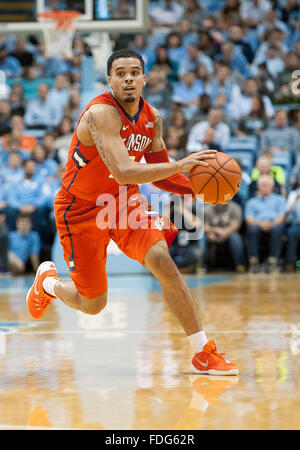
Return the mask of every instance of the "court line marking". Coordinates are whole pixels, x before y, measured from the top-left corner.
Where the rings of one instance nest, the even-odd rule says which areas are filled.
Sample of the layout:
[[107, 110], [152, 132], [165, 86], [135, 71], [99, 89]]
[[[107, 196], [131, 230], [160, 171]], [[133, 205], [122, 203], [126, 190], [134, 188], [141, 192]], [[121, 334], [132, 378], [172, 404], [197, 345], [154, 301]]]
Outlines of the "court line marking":
[[[54, 330], [48, 331], [36, 330], [18, 331], [19, 336], [20, 335], [37, 334], [41, 335], [48, 334], [85, 334], [103, 334], [101, 333], [109, 334], [115, 333], [138, 334], [180, 334], [185, 335], [185, 331], [169, 331], [165, 330], [159, 331], [135, 330], [117, 329], [86, 329], [84, 330]], [[206, 327], [206, 333], [213, 334], [273, 334], [289, 334], [293, 333], [293, 329], [287, 330], [227, 330], [211, 330]]]

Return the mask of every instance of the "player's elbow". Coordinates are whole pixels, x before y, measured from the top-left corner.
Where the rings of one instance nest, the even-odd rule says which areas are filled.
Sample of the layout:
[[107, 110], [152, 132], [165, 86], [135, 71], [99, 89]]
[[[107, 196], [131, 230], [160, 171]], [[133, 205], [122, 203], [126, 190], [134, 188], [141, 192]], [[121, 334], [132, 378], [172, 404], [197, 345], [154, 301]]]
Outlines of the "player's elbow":
[[114, 177], [117, 183], [121, 185], [130, 184], [130, 182], [127, 174], [125, 170], [115, 170], [113, 174]]
[[117, 168], [116, 168], [115, 172], [113, 175], [117, 182], [122, 185], [129, 184], [135, 184], [136, 182], [135, 175], [134, 177], [134, 172], [130, 166], [131, 165], [123, 165]]

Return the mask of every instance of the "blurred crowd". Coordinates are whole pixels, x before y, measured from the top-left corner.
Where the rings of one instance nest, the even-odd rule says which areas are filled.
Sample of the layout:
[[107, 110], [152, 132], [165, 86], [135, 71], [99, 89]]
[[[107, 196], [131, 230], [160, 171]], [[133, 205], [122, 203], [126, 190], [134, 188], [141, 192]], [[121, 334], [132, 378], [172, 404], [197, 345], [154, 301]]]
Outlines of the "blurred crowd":
[[[195, 204], [175, 206], [192, 226], [182, 227], [171, 250], [174, 260], [182, 270], [195, 271], [200, 267], [206, 270], [230, 267], [240, 273], [261, 271], [295, 270], [299, 258], [300, 224], [300, 83], [300, 9], [298, 0], [149, 0], [149, 29], [143, 34], [110, 34], [113, 51], [125, 47], [138, 51], [144, 57], [147, 82], [143, 95], [152, 105], [160, 110], [164, 121], [164, 139], [171, 159], [178, 159], [190, 153], [209, 148], [230, 153], [237, 158], [242, 170], [242, 184], [238, 195], [226, 205], [205, 206], [204, 223], [195, 216]], [[75, 34], [71, 58], [47, 57], [44, 39], [33, 35], [25, 36], [10, 34], [0, 36], [0, 274], [23, 273], [36, 268], [40, 260], [49, 259], [56, 232], [53, 210], [53, 199], [61, 184], [72, 135], [83, 106], [83, 59], [94, 55], [87, 34]], [[153, 185], [143, 185], [142, 190], [146, 196], [158, 191]], [[99, 72], [95, 81], [107, 90], [107, 79]], [[189, 233], [199, 228], [199, 239], [189, 239]], [[126, 2], [122, 2], [123, 12], [126, 16]]]

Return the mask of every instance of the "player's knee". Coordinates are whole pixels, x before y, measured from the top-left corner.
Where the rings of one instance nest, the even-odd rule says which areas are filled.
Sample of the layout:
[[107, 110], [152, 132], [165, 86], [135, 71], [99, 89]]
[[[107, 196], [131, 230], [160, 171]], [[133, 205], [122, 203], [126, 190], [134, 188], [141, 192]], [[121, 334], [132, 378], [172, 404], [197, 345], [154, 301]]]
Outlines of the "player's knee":
[[145, 258], [145, 266], [160, 280], [168, 280], [173, 279], [178, 275], [178, 271], [171, 257], [165, 242], [159, 241], [149, 250]]
[[81, 305], [81, 311], [87, 314], [93, 315], [97, 315], [98, 314], [106, 307], [107, 303], [107, 294], [105, 291], [105, 293], [97, 297], [90, 299], [82, 298]]

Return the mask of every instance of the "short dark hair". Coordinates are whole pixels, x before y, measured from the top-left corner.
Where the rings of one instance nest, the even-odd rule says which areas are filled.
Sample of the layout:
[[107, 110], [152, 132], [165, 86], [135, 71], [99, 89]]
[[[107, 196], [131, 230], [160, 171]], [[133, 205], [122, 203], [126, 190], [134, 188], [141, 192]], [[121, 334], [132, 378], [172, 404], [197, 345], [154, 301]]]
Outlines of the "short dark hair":
[[141, 64], [143, 73], [144, 73], [145, 68], [144, 67], [144, 61], [141, 55], [137, 52], [133, 50], [127, 49], [122, 49], [116, 51], [112, 53], [108, 59], [107, 64], [107, 75], [110, 75], [112, 64], [115, 60], [122, 58], [135, 58], [139, 60]]

